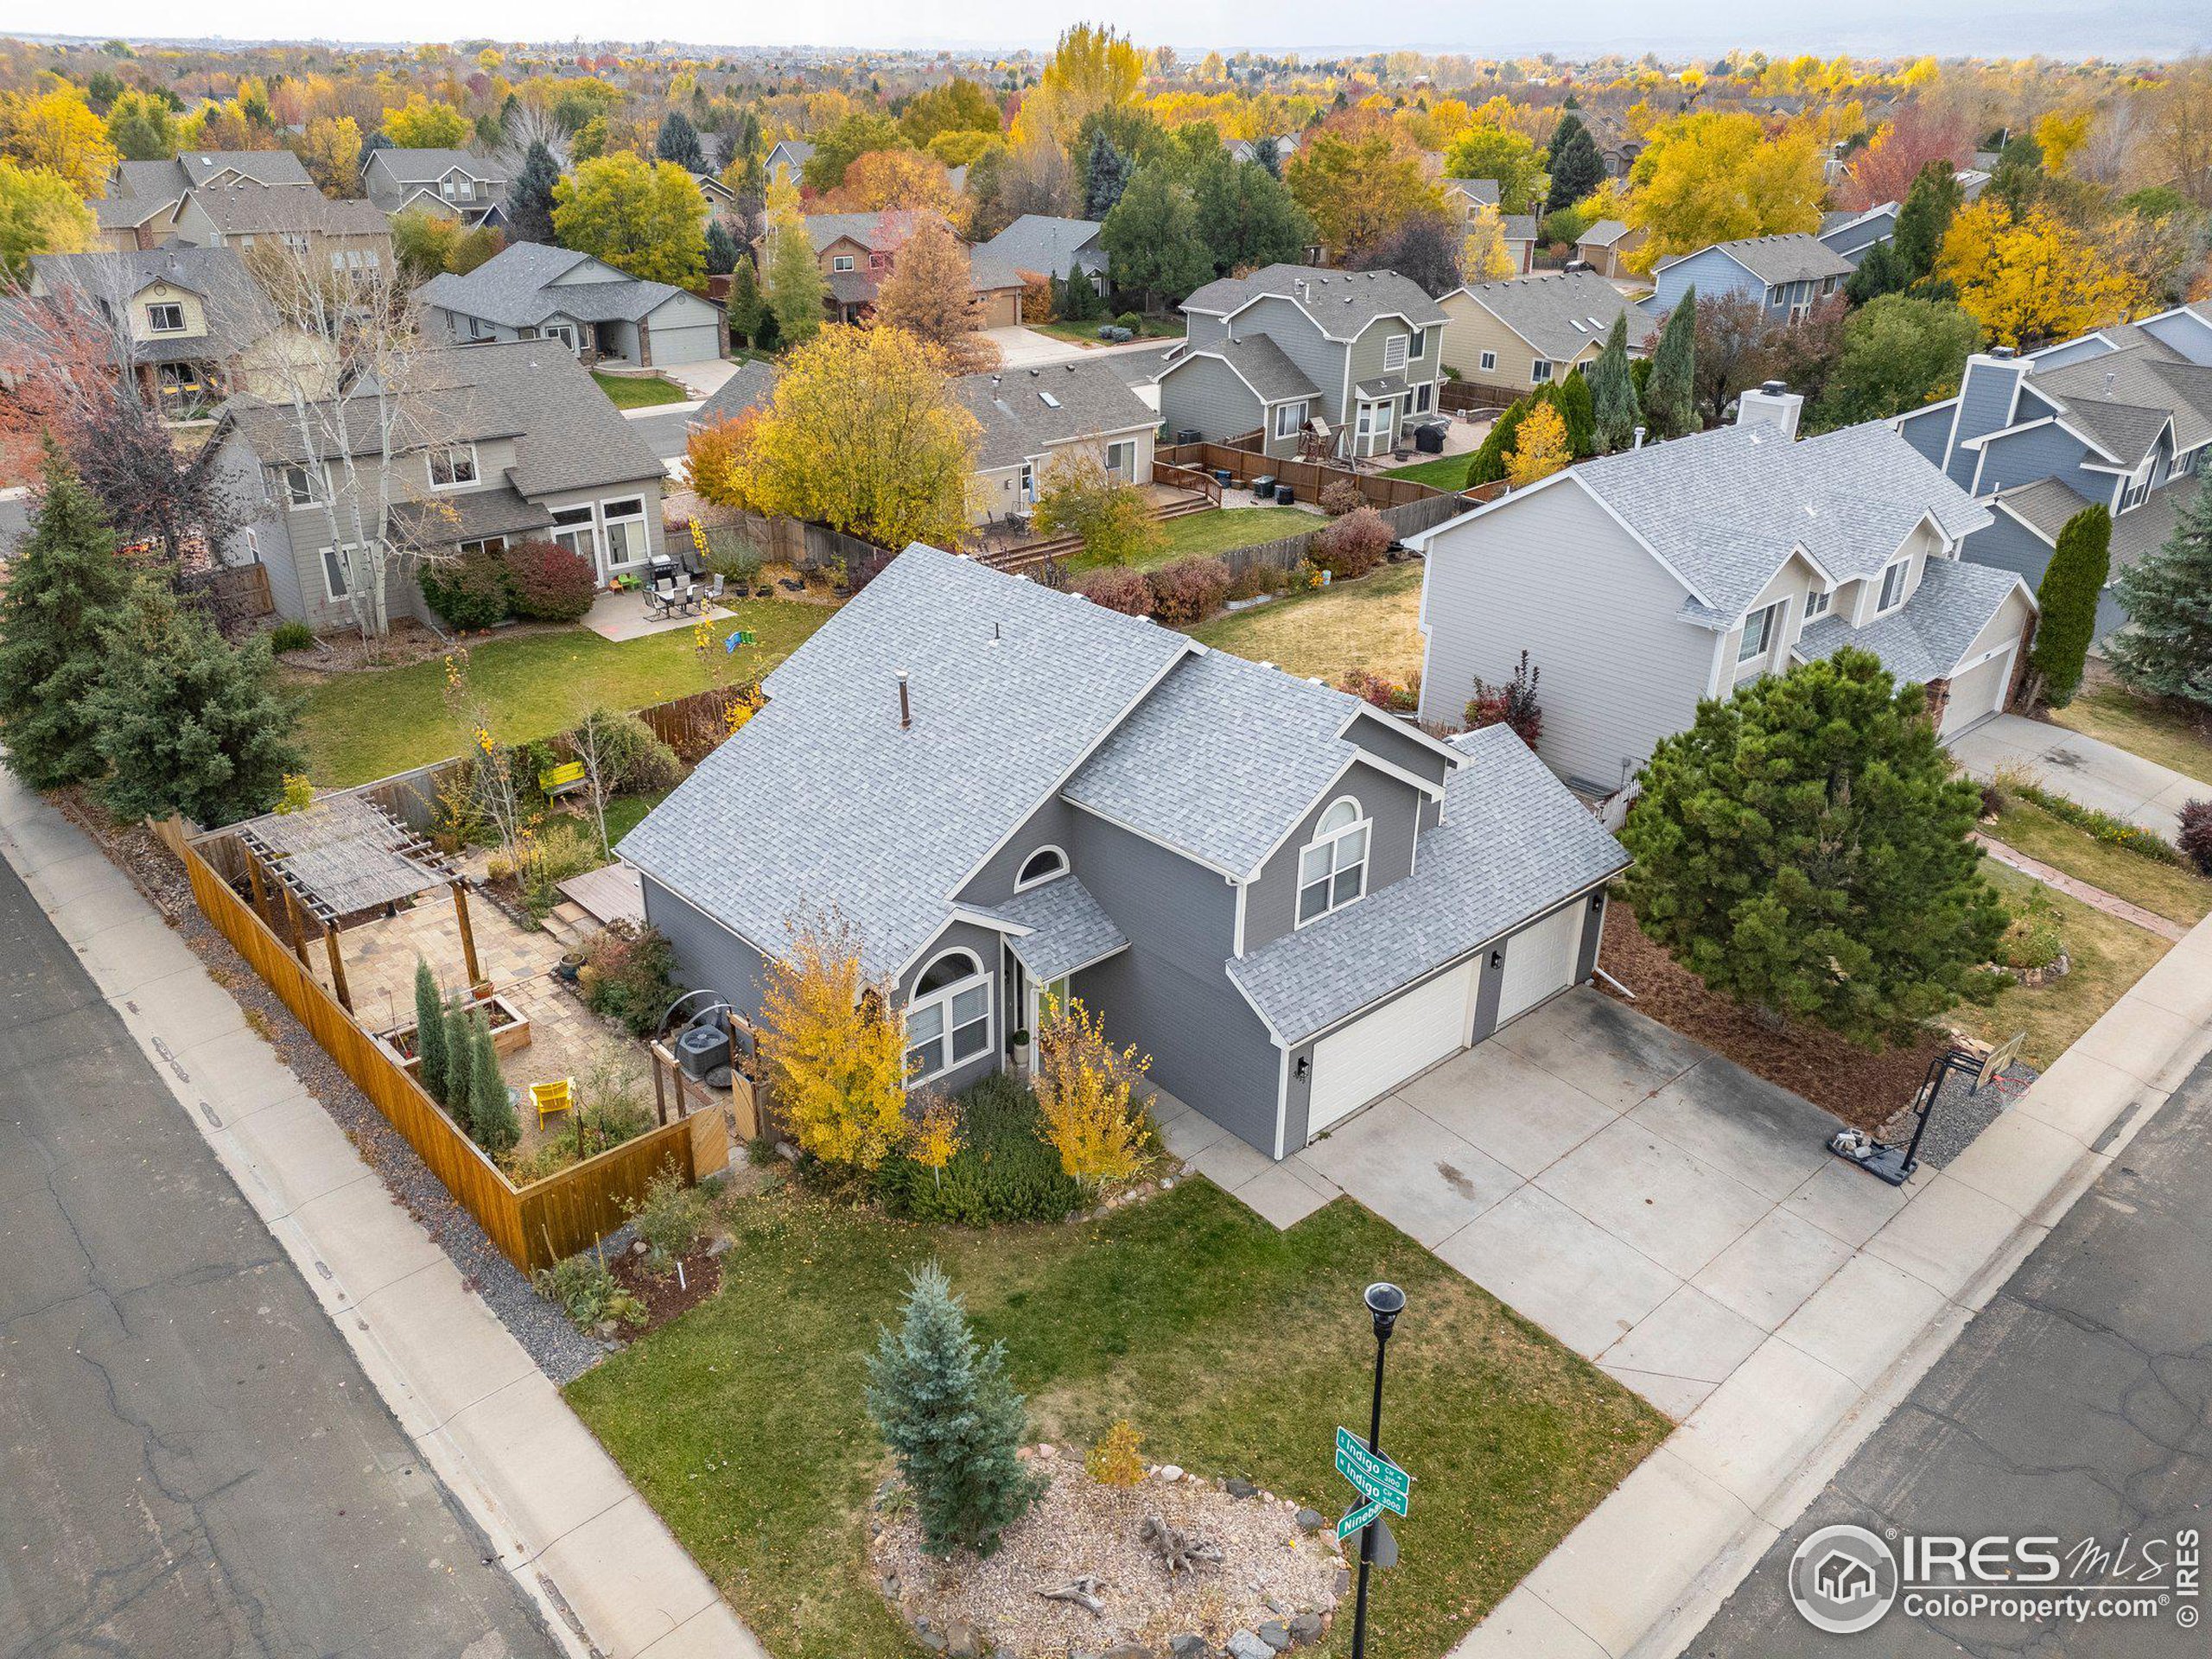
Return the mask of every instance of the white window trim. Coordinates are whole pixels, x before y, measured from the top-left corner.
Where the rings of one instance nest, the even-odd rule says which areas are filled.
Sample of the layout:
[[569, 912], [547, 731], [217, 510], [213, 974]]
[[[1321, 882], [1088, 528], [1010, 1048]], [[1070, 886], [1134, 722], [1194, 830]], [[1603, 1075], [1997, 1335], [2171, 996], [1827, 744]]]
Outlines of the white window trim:
[[1826, 588], [1815, 588], [1808, 590], [1804, 614], [1805, 620], [1808, 623], [1827, 613], [1832, 605], [1835, 589]]
[[[915, 976], [918, 986], [940, 962], [951, 956], [964, 956], [979, 965], [976, 973], [950, 982], [924, 997], [910, 1000], [902, 1012], [902, 1062], [913, 1046], [906, 1042], [903, 1028], [917, 1010], [943, 1007], [942, 1042], [944, 1063], [935, 1071], [911, 1075], [905, 1079], [907, 1089], [918, 1087], [995, 1053], [996, 998], [991, 992], [991, 975], [976, 952], [963, 946], [954, 946], [931, 958]], [[982, 1046], [974, 1053], [962, 1058], [954, 1058], [953, 999], [978, 987], [985, 988]]]
[[[650, 519], [643, 496], [603, 499], [596, 504], [594, 517], [598, 528], [598, 541], [608, 571], [648, 563], [652, 556]], [[640, 546], [635, 558], [617, 562], [611, 532], [617, 524], [635, 524], [640, 527]], [[614, 513], [609, 511], [612, 506], [634, 499], [638, 505], [636, 512]]]
[[[154, 302], [147, 305], [147, 323], [149, 333], [162, 334], [181, 334], [188, 331], [184, 306], [179, 302]], [[166, 326], [157, 321], [157, 313], [174, 312], [177, 320], [173, 326]]]
[[1530, 372], [1531, 384], [1539, 385], [1551, 383], [1554, 378], [1555, 365], [1554, 360], [1538, 358], [1532, 359]]
[[1018, 873], [1014, 886], [1014, 892], [1021, 892], [1058, 879], [1071, 871], [1071, 863], [1064, 849], [1054, 843], [1046, 843], [1036, 848], [1023, 859], [1020, 869], [1024, 873], [1036, 859], [1048, 853], [1057, 855], [1060, 861], [1059, 866], [1047, 874], [1033, 877]]
[[[1366, 879], [1373, 849], [1373, 824], [1358, 799], [1347, 794], [1332, 800], [1317, 819], [1317, 827], [1341, 805], [1351, 805], [1357, 815], [1352, 822], [1325, 836], [1319, 835], [1301, 848], [1292, 870], [1295, 885], [1293, 896], [1294, 931], [1351, 906], [1364, 898], [1367, 889]], [[1331, 867], [1327, 879], [1330, 903], [1310, 918], [1302, 914], [1302, 890], [1308, 885], [1302, 875], [1306, 855], [1319, 848], [1330, 849]], [[1364, 830], [1363, 851], [1357, 867], [1359, 873], [1358, 890], [1339, 904], [1334, 898], [1335, 878], [1350, 865], [1339, 867], [1336, 861], [1337, 848], [1348, 838]]]
[[1383, 368], [1386, 372], [1403, 371], [1409, 355], [1409, 344], [1407, 335], [1395, 334], [1386, 339], [1383, 353]]
[[1294, 403], [1285, 403], [1275, 407], [1274, 435], [1278, 440], [1287, 439], [1294, 435], [1303, 427], [1309, 417], [1310, 400], [1302, 399]]
[[[1109, 474], [1128, 482], [1134, 482], [1138, 460], [1138, 444], [1135, 439], [1118, 439], [1108, 442], [1104, 447], [1105, 467]], [[1127, 451], [1127, 467], [1117, 467], [1115, 459], [1116, 451]]]
[[[356, 548], [356, 544], [341, 544], [334, 548], [326, 547], [318, 550], [318, 563], [321, 570], [327, 601], [333, 605], [347, 603], [351, 582], [353, 575], [349, 556]], [[333, 553], [345, 568], [347, 579], [346, 592], [332, 592], [330, 578]]]
[[[1786, 601], [1778, 601], [1747, 613], [1740, 633], [1735, 665], [1738, 671], [1771, 657], [1786, 606]], [[1763, 635], [1756, 650], [1745, 650], [1752, 637], [1752, 623], [1763, 617], [1767, 619]]]
[[[1900, 607], [1907, 597], [1905, 577], [1909, 570], [1909, 559], [1899, 559], [1885, 566], [1882, 571], [1880, 582], [1877, 588], [1876, 604], [1873, 614], [1878, 616], [1886, 614]], [[1889, 586], [1893, 573], [1897, 579], [1897, 594], [1894, 600], [1889, 597]]]
[[832, 260], [832, 273], [852, 273], [855, 268], [855, 255], [834, 255]]
[[[302, 511], [325, 503], [329, 498], [329, 480], [327, 465], [315, 463], [301, 464], [288, 463], [279, 467], [279, 480], [284, 504], [289, 511]], [[292, 490], [291, 475], [296, 470], [306, 479], [308, 488], [307, 496], [303, 500]]]
[[1497, 366], [1497, 353], [1492, 350], [1485, 350], [1480, 353], [1478, 362], [1478, 372], [1494, 372]]
[[[448, 444], [433, 449], [425, 456], [431, 491], [441, 493], [474, 488], [481, 482], [481, 469], [476, 445], [470, 442]], [[467, 453], [470, 477], [440, 484], [436, 477], [436, 461], [441, 448], [449, 457], [464, 448]]]

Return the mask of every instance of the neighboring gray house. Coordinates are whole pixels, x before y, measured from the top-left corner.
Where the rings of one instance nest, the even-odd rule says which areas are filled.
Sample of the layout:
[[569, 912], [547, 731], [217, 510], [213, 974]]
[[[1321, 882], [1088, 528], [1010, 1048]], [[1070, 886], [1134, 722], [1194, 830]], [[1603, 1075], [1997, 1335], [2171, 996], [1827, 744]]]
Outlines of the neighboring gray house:
[[673, 943], [680, 979], [758, 1017], [764, 969], [797, 921], [833, 911], [853, 929], [867, 978], [891, 988], [904, 1027], [911, 1087], [952, 1093], [1008, 1065], [1046, 996], [1080, 998], [1113, 1042], [1151, 1057], [1150, 1079], [1270, 1158], [1283, 1158], [1346, 1116], [1591, 974], [1607, 882], [1627, 862], [1621, 849], [1505, 728], [1446, 744], [1339, 691], [1201, 646], [1185, 636], [926, 546], [911, 546], [766, 680], [767, 704], [622, 841], [617, 851], [641, 874], [647, 919]]
[[1811, 233], [1795, 233], [1754, 238], [1719, 244], [1658, 263], [1653, 272], [1655, 292], [1643, 302], [1654, 316], [1667, 313], [1693, 285], [1700, 299], [1733, 293], [1754, 299], [1770, 315], [1796, 323], [1815, 304], [1836, 293], [1855, 266]]
[[1338, 457], [1386, 454], [1403, 442], [1408, 422], [1436, 410], [1445, 311], [1415, 283], [1392, 270], [1352, 271], [1279, 264], [1205, 284], [1183, 302], [1189, 329], [1183, 349], [1170, 353], [1159, 377], [1161, 416], [1170, 435], [1192, 431], [1211, 442], [1262, 429], [1266, 454], [1281, 458], [1295, 455], [1310, 423], [1326, 453]]
[[953, 396], [977, 419], [982, 435], [969, 492], [970, 520], [980, 524], [1033, 507], [1058, 458], [1079, 454], [1095, 458], [1114, 478], [1140, 486], [1150, 483], [1159, 416], [1106, 359], [1090, 359], [1028, 368], [1008, 368], [961, 377], [952, 383]]
[[1816, 237], [1826, 246], [1855, 268], [1872, 246], [1893, 240], [1901, 203], [1889, 200], [1862, 210], [1834, 212], [1824, 214]]
[[1475, 680], [1508, 681], [1523, 650], [1540, 673], [1544, 719], [1539, 752], [1554, 770], [1592, 798], [1611, 797], [1630, 782], [1660, 740], [1690, 725], [1699, 701], [1851, 644], [1874, 652], [1899, 680], [1928, 683], [1936, 696], [1940, 733], [1951, 738], [2005, 706], [2036, 607], [2029, 588], [2011, 573], [1959, 562], [1960, 543], [1990, 516], [1882, 423], [1794, 442], [1799, 399], [1774, 385], [1744, 393], [1736, 425], [1581, 463], [1408, 539], [1425, 553], [1422, 719], [1457, 727]]
[[[2024, 357], [2001, 346], [1967, 359], [1959, 395], [1895, 420], [1905, 440], [1990, 510], [1993, 521], [1966, 541], [1965, 557], [2018, 574], [2038, 585], [2065, 521], [2094, 503], [2113, 512], [2112, 579], [2169, 537], [2182, 499], [2195, 485], [2212, 442], [2212, 303], [2198, 302], [2130, 324], [2118, 324]], [[2109, 582], [2098, 607], [2100, 640], [2126, 621]]]
[[[249, 524], [226, 551], [226, 563], [264, 565], [277, 613], [322, 630], [356, 624], [349, 594], [361, 575], [357, 542], [333, 541], [331, 503], [336, 498], [340, 533], [357, 518], [404, 562], [527, 539], [558, 542], [590, 563], [600, 582], [640, 569], [662, 550], [662, 464], [566, 350], [541, 339], [427, 353], [402, 410], [409, 446], [396, 458], [391, 512], [382, 526], [373, 523], [380, 492], [368, 478], [380, 452], [376, 412], [363, 396], [346, 423], [361, 486], [352, 485], [329, 419], [302, 423], [290, 406], [240, 397], [226, 404], [211, 442], [222, 446], [221, 469], [238, 497], [253, 507]], [[427, 613], [412, 575], [401, 575], [385, 596], [391, 616]]]
[[770, 183], [788, 183], [796, 188], [799, 186], [804, 167], [816, 149], [811, 143], [793, 138], [779, 141], [766, 157], [765, 170]]
[[414, 209], [457, 218], [467, 226], [505, 227], [508, 193], [514, 171], [505, 161], [489, 158], [465, 149], [385, 148], [372, 150], [363, 159], [363, 193], [388, 215]]
[[454, 344], [540, 337], [560, 340], [588, 365], [645, 368], [717, 360], [724, 353], [723, 318], [720, 305], [668, 284], [634, 278], [582, 251], [518, 242], [467, 274], [441, 273], [419, 289], [426, 333]]
[[1103, 226], [1098, 221], [1025, 213], [987, 242], [978, 245], [976, 251], [1017, 272], [1065, 280], [1071, 268], [1079, 267], [1090, 278], [1093, 287], [1102, 295], [1107, 291], [1109, 257], [1099, 238]]

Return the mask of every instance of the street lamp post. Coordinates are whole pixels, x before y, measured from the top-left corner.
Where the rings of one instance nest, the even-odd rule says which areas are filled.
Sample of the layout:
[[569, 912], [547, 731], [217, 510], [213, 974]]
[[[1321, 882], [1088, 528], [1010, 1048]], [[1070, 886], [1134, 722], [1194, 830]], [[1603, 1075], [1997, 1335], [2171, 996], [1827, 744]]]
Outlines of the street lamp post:
[[[1388, 1281], [1368, 1286], [1363, 1300], [1371, 1316], [1376, 1344], [1373, 1389], [1367, 1449], [1370, 1453], [1381, 1455], [1379, 1441], [1386, 1346], [1407, 1300], [1402, 1289]], [[1363, 1659], [1370, 1583], [1379, 1516], [1363, 1529], [1351, 1659]]]

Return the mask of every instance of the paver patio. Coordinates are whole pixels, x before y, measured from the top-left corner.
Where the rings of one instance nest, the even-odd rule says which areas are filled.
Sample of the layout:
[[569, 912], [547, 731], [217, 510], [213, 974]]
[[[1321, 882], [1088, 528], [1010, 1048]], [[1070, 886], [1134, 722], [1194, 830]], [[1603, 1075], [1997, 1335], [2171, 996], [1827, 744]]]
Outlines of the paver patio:
[[1906, 1194], [1846, 1166], [1825, 1150], [1840, 1120], [1586, 988], [1572, 992], [1417, 1077], [1280, 1165], [1272, 1163], [1169, 1096], [1156, 1106], [1168, 1148], [1279, 1226], [1291, 1226], [1343, 1192], [1679, 1420], [1688, 1415], [1904, 1206]]

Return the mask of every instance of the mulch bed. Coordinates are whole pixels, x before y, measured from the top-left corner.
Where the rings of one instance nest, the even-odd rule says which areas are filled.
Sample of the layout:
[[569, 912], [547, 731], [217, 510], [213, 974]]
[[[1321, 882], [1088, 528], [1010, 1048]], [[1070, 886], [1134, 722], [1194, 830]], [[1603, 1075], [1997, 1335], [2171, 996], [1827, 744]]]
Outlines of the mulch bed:
[[1857, 1127], [1874, 1131], [1912, 1099], [1943, 1039], [1935, 1035], [1910, 1046], [1873, 1052], [1827, 1031], [1797, 1025], [1773, 1030], [1740, 1004], [1714, 993], [1643, 933], [1628, 906], [1616, 898], [1606, 908], [1599, 966], [1634, 992], [1636, 1010], [1707, 1046], [1764, 1079], [1800, 1095]]
[[704, 1243], [682, 1259], [682, 1280], [673, 1268], [663, 1278], [646, 1268], [642, 1250], [626, 1250], [609, 1265], [614, 1278], [645, 1305], [649, 1316], [646, 1326], [625, 1330], [625, 1340], [631, 1340], [662, 1325], [714, 1295], [721, 1286], [721, 1272], [720, 1255], [709, 1255], [709, 1246]]

